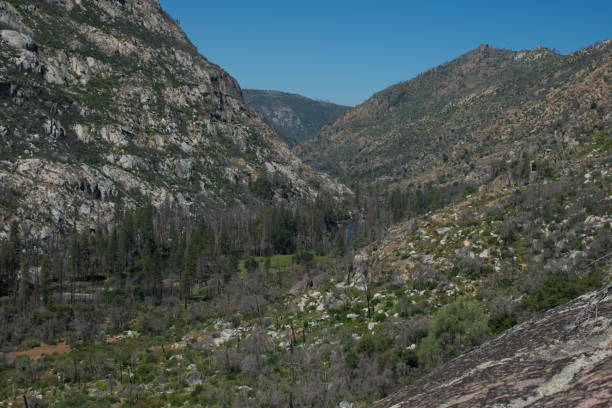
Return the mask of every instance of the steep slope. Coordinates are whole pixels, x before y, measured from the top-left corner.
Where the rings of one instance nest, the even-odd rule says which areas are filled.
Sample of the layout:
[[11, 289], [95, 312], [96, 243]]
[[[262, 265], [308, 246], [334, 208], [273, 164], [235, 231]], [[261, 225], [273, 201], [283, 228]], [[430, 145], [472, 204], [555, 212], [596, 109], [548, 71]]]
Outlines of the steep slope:
[[498, 49], [485, 45], [458, 58], [424, 73], [409, 81], [398, 84], [378, 93], [325, 129], [315, 138], [296, 149], [297, 153], [315, 167], [352, 181], [414, 182], [427, 181], [447, 182], [467, 179], [476, 186], [491, 181], [495, 176], [492, 164], [497, 160], [512, 160], [530, 145], [532, 150], [558, 152], [580, 141], [581, 135], [591, 132], [593, 125], [609, 121], [609, 108], [611, 99], [610, 73], [612, 41], [608, 40], [570, 55], [560, 55], [543, 48], [520, 52]]
[[196, 211], [261, 200], [253, 186], [256, 179], [266, 180], [275, 200], [291, 200], [314, 197], [320, 188], [336, 195], [342, 188], [305, 166], [279, 141], [274, 133], [243, 101], [240, 87], [232, 77], [200, 55], [179, 27], [161, 8], [157, 0], [47, 0], [43, 1], [1, 0], [0, 5], [0, 137], [0, 186], [3, 195], [0, 224], [6, 225], [16, 217], [40, 225], [92, 227], [108, 219], [120, 196], [128, 206], [147, 197], [155, 203], [169, 202]]
[[609, 385], [612, 378], [612, 350], [609, 345], [612, 334], [612, 285], [608, 285], [600, 290], [583, 296], [567, 304], [551, 310], [544, 315], [519, 325], [477, 349], [442, 366], [434, 372], [387, 398], [372, 405], [371, 408], [490, 407], [608, 407], [612, 396]]
[[325, 126], [333, 122], [352, 108], [327, 102], [317, 101], [295, 94], [273, 91], [244, 89], [245, 101], [259, 112], [284, 140], [290, 146], [303, 142], [313, 137]]

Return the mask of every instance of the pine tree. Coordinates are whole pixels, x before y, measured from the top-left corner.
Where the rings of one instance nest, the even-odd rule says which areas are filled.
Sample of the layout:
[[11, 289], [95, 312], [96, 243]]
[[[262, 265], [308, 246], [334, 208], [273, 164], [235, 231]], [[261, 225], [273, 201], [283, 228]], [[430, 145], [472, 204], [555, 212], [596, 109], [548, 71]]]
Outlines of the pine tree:
[[5, 266], [7, 278], [7, 286], [9, 291], [14, 290], [17, 279], [17, 275], [21, 264], [21, 254], [22, 248], [19, 233], [19, 227], [17, 223], [13, 222], [10, 229], [9, 236], [8, 246], [6, 255]]
[[118, 239], [117, 228], [114, 228], [112, 232], [108, 241], [106, 253], [106, 268], [109, 275], [114, 276], [118, 273]]
[[30, 297], [30, 285], [31, 281], [30, 276], [29, 265], [27, 261], [27, 257], [25, 257], [23, 263], [22, 261], [21, 269], [19, 285], [19, 299], [23, 312], [27, 309], [29, 303]]
[[79, 252], [80, 267], [79, 274], [81, 279], [84, 279], [90, 276], [91, 266], [91, 254], [90, 241], [89, 237], [87, 233], [83, 233], [80, 237], [79, 242]]
[[8, 295], [11, 289], [10, 282], [9, 263], [10, 253], [8, 241], [0, 241], [0, 297], [3, 296]]
[[50, 295], [49, 280], [49, 273], [50, 265], [48, 256], [44, 255], [41, 260], [40, 269], [40, 273], [38, 279], [38, 293], [42, 301], [45, 306], [51, 306], [52, 300]]
[[77, 279], [80, 273], [81, 269], [81, 259], [82, 253], [80, 249], [80, 243], [77, 235], [75, 234], [71, 240], [69, 252], [70, 261], [69, 264], [70, 268], [69, 269], [70, 277], [73, 281]]
[[193, 247], [193, 241], [190, 241], [186, 246], [184, 256], [180, 282], [181, 290], [184, 301], [186, 305], [187, 300], [190, 296], [194, 278], [194, 274], [197, 266], [197, 258], [196, 253]]
[[159, 255], [157, 249], [152, 249], [150, 245], [146, 245], [142, 258], [143, 276], [145, 282], [149, 293], [158, 298], [161, 298], [163, 285]]

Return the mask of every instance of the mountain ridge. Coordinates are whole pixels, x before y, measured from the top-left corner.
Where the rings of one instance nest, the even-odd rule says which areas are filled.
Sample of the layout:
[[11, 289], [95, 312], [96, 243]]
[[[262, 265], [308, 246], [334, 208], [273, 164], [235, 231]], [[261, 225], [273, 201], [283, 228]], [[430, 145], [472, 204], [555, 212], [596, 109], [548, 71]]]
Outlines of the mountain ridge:
[[[495, 152], [496, 144], [506, 151], [512, 148], [502, 146], [506, 141], [526, 139], [529, 133], [526, 122], [540, 115], [550, 115], [549, 122], [558, 121], [564, 133], [573, 133], [590, 121], [589, 110], [592, 102], [598, 102], [600, 109], [594, 110], [602, 114], [608, 104], [604, 79], [612, 42], [608, 40], [566, 56], [541, 48], [528, 51], [511, 51], [482, 46], [440, 66], [434, 68], [408, 81], [401, 82], [375, 94], [368, 100], [325, 128], [310, 142], [293, 150], [308, 163], [345, 180], [392, 183], [406, 181], [428, 173], [431, 180], [437, 178], [447, 165], [439, 163], [448, 161], [448, 165], [487, 165], [478, 155], [499, 155]], [[581, 90], [582, 95], [571, 94], [572, 104], [579, 104], [582, 108], [572, 113], [569, 109], [569, 102], [556, 101], [565, 112], [553, 112], [550, 101], [565, 84]], [[554, 126], [540, 127], [540, 132], [550, 135], [555, 133]], [[596, 73], [587, 75], [592, 66]]]
[[110, 218], [119, 195], [129, 207], [146, 197], [158, 205], [167, 201], [196, 213], [203, 208], [233, 207], [262, 201], [252, 186], [258, 178], [272, 187], [274, 201], [316, 198], [321, 188], [336, 196], [346, 189], [326, 176], [313, 171], [292, 154], [262, 119], [244, 103], [239, 83], [219, 67], [200, 55], [179, 26], [162, 10], [158, 1], [72, 0], [33, 2], [3, 0], [0, 4], [0, 23], [2, 27], [0, 85], [3, 108], [0, 117], [0, 132], [3, 144], [0, 170], [3, 190], [20, 199], [19, 214], [5, 207], [2, 216], [5, 234], [14, 217], [41, 225], [92, 227]]
[[298, 94], [279, 91], [268, 90], [246, 89], [243, 93], [247, 102], [257, 110], [276, 131], [287, 144], [291, 146], [301, 143], [311, 138], [323, 127], [337, 118], [351, 108], [325, 101], [312, 99]]

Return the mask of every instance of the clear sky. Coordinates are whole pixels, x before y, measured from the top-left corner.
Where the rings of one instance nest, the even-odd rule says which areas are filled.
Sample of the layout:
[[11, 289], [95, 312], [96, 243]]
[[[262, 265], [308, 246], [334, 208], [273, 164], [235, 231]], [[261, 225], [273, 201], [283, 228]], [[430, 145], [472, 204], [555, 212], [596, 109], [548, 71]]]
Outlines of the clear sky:
[[612, 37], [612, 0], [491, 0], [487, 1], [335, 0], [161, 0], [162, 5], [180, 24], [204, 56], [221, 66], [238, 80], [243, 88], [270, 89], [297, 93], [310, 97], [350, 105], [359, 104], [374, 93], [460, 55], [484, 43], [500, 48], [527, 49], [540, 45], [568, 53]]

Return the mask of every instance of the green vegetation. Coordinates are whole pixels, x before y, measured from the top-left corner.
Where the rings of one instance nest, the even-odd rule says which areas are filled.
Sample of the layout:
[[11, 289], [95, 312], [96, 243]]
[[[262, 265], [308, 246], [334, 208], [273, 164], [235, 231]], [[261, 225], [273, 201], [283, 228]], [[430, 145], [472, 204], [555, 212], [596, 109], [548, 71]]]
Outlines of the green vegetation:
[[602, 282], [600, 278], [593, 276], [576, 277], [567, 273], [560, 273], [548, 276], [541, 287], [533, 293], [528, 296], [523, 302], [524, 307], [538, 311], [547, 310], [559, 305], [567, 302], [583, 294], [601, 287]]
[[[410, 80], [395, 85], [375, 94], [357, 111], [326, 128], [320, 136], [296, 149], [302, 158], [314, 167], [335, 175], [348, 183], [408, 183], [417, 177], [448, 177], [448, 181], [461, 182], [467, 178], [479, 184], [486, 184], [490, 181], [487, 167], [495, 156], [507, 163], [517, 158], [504, 154], [524, 143], [545, 146], [548, 158], [564, 155], [570, 141], [559, 137], [561, 131], [580, 134], [594, 123], [605, 122], [605, 113], [609, 105], [599, 101], [594, 109], [591, 100], [584, 101], [570, 91], [574, 87], [595, 87], [605, 76], [604, 62], [609, 45], [571, 56], [560, 55], [548, 50], [534, 50], [522, 53], [485, 46], [472, 51]], [[551, 97], [562, 107], [552, 120], [545, 109], [551, 102]], [[593, 78], [586, 79], [579, 73], [586, 69], [598, 72]], [[562, 84], [568, 95], [556, 95], [556, 89]], [[479, 173], [480, 180], [472, 178], [475, 174]], [[517, 143], [510, 149], [509, 142]]]
[[[354, 195], [330, 195], [318, 181], [306, 182], [321, 190], [312, 200], [291, 177], [268, 169], [292, 161], [266, 141], [268, 131], [239, 100], [239, 89], [225, 73], [201, 58], [163, 11], [149, 28], [126, 6], [109, 19], [99, 2], [88, 0], [68, 11], [56, 2], [44, 2], [26, 13], [27, 0], [12, 0], [43, 50], [28, 71], [9, 62], [17, 53], [0, 43], [0, 61], [6, 62], [0, 92], [0, 218], [8, 223], [0, 242], [0, 405], [21, 406], [25, 394], [32, 407], [295, 407], [338, 408], [343, 400], [361, 408], [519, 323], [610, 281], [610, 198], [608, 101], [574, 100], [571, 91], [587, 70], [599, 85], [601, 50], [567, 57], [541, 50], [521, 60], [515, 52], [483, 48], [378, 94], [356, 114], [341, 120], [304, 148], [311, 161], [352, 182]], [[345, 112], [345, 108], [276, 93], [246, 92], [262, 110], [290, 106], [304, 125], [288, 137], [302, 140]], [[69, 177], [55, 186], [44, 169], [50, 162], [88, 171], [121, 172], [105, 198], [96, 183]], [[66, 48], [70, 38], [70, 62], [92, 71], [79, 76], [65, 65], [66, 85], [51, 84], [44, 78], [46, 58]], [[42, 233], [28, 208], [39, 205], [38, 199], [63, 200], [75, 199], [64, 212], [43, 208], [40, 213], [58, 221]], [[15, 186], [29, 157], [36, 178]], [[168, 191], [174, 197], [155, 207], [146, 196], [163, 197]], [[97, 41], [78, 31], [81, 24], [101, 35]], [[340, 146], [327, 145], [346, 136], [349, 142]], [[90, 131], [77, 138], [77, 123]], [[114, 39], [127, 48], [112, 51]]]
[[432, 368], [443, 362], [461, 354], [484, 342], [490, 334], [487, 318], [479, 304], [471, 301], [459, 300], [445, 306], [435, 314], [431, 329], [420, 348], [418, 354], [419, 360], [424, 366]]

